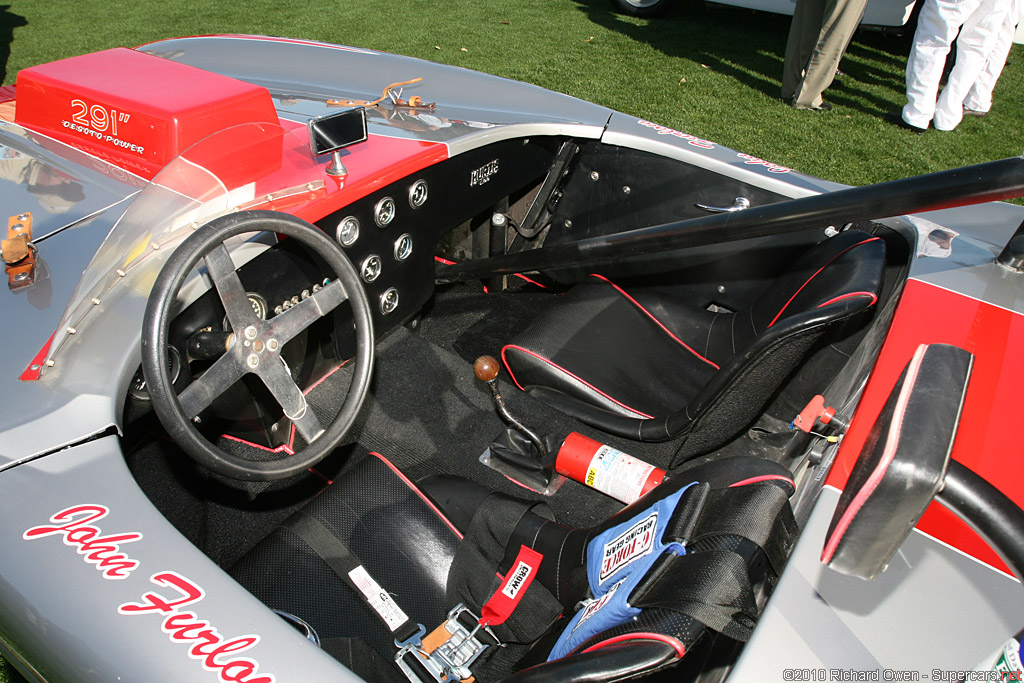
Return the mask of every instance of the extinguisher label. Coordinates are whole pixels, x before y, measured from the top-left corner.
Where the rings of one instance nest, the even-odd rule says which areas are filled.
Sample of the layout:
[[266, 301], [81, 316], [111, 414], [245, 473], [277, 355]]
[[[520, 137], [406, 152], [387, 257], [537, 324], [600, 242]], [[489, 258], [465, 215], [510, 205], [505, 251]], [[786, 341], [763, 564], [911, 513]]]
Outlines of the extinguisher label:
[[626, 530], [604, 546], [599, 582], [601, 582], [632, 562], [650, 553], [653, 548], [657, 527], [658, 513], [655, 511]]
[[585, 481], [586, 485], [590, 486], [618, 500], [628, 504], [640, 499], [645, 484], [655, 467], [609, 446], [603, 444], [594, 454], [588, 467]]

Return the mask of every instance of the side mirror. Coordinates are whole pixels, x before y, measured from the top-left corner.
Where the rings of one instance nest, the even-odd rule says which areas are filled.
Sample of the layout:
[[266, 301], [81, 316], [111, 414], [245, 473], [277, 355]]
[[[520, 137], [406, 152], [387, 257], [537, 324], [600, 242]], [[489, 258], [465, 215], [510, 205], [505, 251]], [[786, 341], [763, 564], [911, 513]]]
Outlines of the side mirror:
[[884, 571], [891, 559], [943, 485], [973, 363], [973, 354], [955, 346], [935, 344], [919, 347], [894, 388], [872, 428], [836, 508], [820, 560], [843, 574], [872, 579]]
[[333, 153], [333, 161], [326, 171], [329, 175], [343, 177], [347, 175], [347, 170], [341, 160], [340, 149], [365, 141], [367, 137], [366, 113], [364, 107], [354, 107], [308, 121], [308, 129], [312, 151], [316, 156]]

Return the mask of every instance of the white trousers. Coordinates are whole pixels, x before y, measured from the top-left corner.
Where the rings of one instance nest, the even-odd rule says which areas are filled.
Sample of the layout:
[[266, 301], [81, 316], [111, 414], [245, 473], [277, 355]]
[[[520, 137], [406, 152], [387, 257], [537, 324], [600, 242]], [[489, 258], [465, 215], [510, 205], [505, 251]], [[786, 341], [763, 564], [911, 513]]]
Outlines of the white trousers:
[[[963, 103], [969, 91], [984, 68], [998, 32], [1010, 8], [1011, 0], [926, 0], [921, 10], [906, 73], [908, 103], [901, 112], [905, 122], [924, 129], [932, 122], [938, 130], [953, 130], [962, 118]], [[938, 96], [938, 89], [947, 54], [953, 41], [962, 26], [960, 36], [957, 40], [957, 59], [942, 95]]]
[[993, 90], [1004, 66], [1012, 45], [1017, 26], [1024, 11], [1024, 0], [1014, 0], [1011, 9], [999, 31], [984, 68], [969, 92], [964, 102], [964, 109], [985, 113], [991, 109]]

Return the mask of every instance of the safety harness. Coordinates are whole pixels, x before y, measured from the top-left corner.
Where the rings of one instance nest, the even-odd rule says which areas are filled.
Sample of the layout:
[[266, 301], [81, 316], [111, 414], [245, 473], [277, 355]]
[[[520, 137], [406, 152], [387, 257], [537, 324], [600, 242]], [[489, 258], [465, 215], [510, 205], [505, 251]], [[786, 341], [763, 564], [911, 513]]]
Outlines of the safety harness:
[[577, 604], [573, 615], [537, 577], [543, 562], [558, 562], [560, 557], [545, 558], [538, 550], [511, 540], [525, 514], [547, 514], [544, 506], [496, 494], [489, 496], [475, 514], [453, 560], [449, 574], [446, 599], [452, 606], [445, 621], [432, 631], [410, 619], [393, 598], [365, 569], [357, 557], [319, 521], [307, 514], [296, 514], [283, 524], [312, 548], [379, 618], [395, 639], [395, 664], [413, 683], [501, 679], [529, 660], [543, 661], [536, 653], [548, 646], [547, 662], [630, 638], [649, 638], [652, 631], [675, 646], [679, 657], [708, 629], [740, 641], [748, 639], [758, 616], [757, 592], [750, 579], [749, 563], [754, 555], [765, 559], [768, 588], [774, 583], [791, 550], [797, 531], [784, 489], [770, 483], [761, 482], [713, 490], [707, 483], [690, 483], [593, 535], [585, 546], [586, 597]]

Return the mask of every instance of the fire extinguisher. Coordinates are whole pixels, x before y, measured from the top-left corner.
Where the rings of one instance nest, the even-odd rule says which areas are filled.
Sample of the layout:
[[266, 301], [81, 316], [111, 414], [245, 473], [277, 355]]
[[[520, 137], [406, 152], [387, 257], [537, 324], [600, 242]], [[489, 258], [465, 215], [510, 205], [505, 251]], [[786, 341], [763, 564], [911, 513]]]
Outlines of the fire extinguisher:
[[556, 455], [555, 468], [558, 473], [599, 491], [626, 504], [632, 503], [660, 484], [665, 479], [666, 471], [619, 450], [573, 431], [567, 436]]

